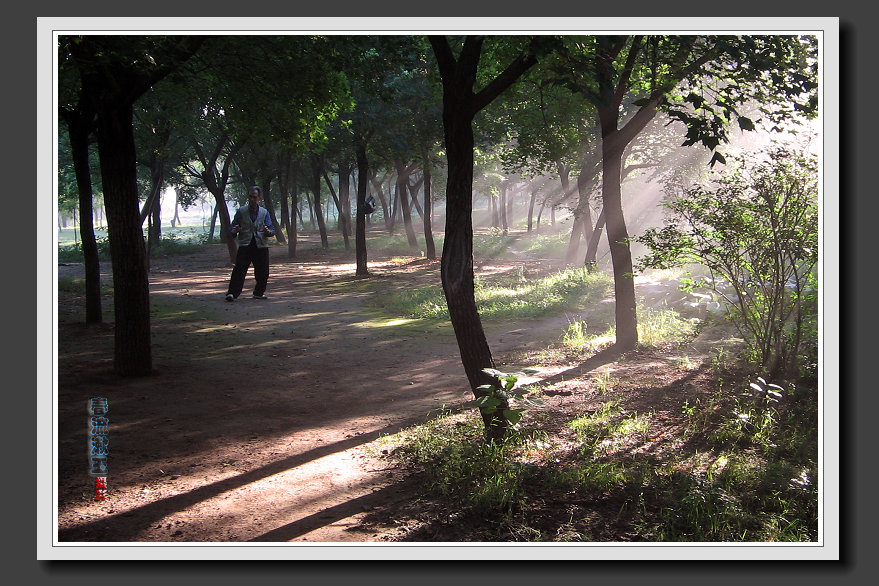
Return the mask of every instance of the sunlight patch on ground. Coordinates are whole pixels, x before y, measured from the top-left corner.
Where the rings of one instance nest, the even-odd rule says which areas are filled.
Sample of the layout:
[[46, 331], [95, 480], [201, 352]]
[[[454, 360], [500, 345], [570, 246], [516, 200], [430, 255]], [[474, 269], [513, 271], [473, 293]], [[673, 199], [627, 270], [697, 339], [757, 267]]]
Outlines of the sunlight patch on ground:
[[352, 326], [360, 328], [369, 328], [396, 327], [413, 323], [419, 320], [415, 318], [383, 318], [381, 319], [377, 319], [351, 324]]

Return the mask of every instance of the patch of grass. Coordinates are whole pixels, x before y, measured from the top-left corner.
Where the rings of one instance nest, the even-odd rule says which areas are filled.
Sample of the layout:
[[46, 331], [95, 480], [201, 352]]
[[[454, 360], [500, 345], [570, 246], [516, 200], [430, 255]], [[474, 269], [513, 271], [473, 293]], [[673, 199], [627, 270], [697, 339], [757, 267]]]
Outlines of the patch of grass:
[[[86, 294], [85, 287], [85, 278], [63, 277], [59, 276], [57, 280], [57, 290], [60, 295], [84, 296]], [[101, 285], [101, 295], [110, 294], [114, 291], [112, 284], [102, 280]]]
[[386, 445], [395, 444], [394, 457], [427, 474], [427, 489], [437, 495], [455, 500], [466, 512], [478, 514], [508, 513], [519, 506], [524, 496], [524, 486], [530, 475], [528, 470], [534, 468], [517, 459], [516, 455], [529, 450], [528, 444], [533, 443], [523, 434], [517, 434], [504, 443], [484, 441], [483, 421], [474, 412], [454, 414], [447, 413], [427, 423], [384, 438]]
[[[418, 427], [396, 437], [399, 446], [390, 457], [415, 464], [429, 475], [431, 491], [425, 498], [443, 502], [434, 510], [461, 513], [460, 523], [467, 523], [469, 540], [556, 541], [748, 542], [811, 542], [818, 537], [817, 438], [810, 433], [797, 434], [792, 427], [818, 427], [810, 418], [814, 407], [804, 391], [785, 395], [776, 403], [767, 404], [760, 392], [737, 396], [735, 391], [720, 391], [682, 404], [677, 419], [685, 424], [672, 427], [654, 411], [639, 413], [624, 408], [626, 388], [615, 388], [597, 409], [567, 420], [565, 431], [537, 434], [535, 430], [501, 446], [484, 443], [481, 421], [475, 414], [459, 414]], [[735, 426], [735, 434], [723, 432], [744, 410], [771, 407], [774, 413], [761, 424]], [[547, 425], [559, 416], [544, 410], [542, 418], [529, 419]]]
[[[202, 249], [206, 243], [207, 233], [194, 233], [190, 235], [180, 234], [171, 234], [164, 237], [154, 244], [150, 253], [151, 257], [166, 256], [196, 252]], [[82, 263], [84, 260], [81, 242], [67, 242], [58, 244], [58, 262], [65, 263]], [[99, 260], [103, 262], [111, 261], [109, 238], [103, 237], [96, 240]]]
[[[590, 273], [584, 268], [573, 268], [540, 278], [528, 279], [521, 271], [486, 277], [477, 277], [474, 291], [477, 307], [482, 318], [489, 319], [527, 318], [547, 315], [596, 303], [607, 296], [612, 284], [610, 278], [602, 273]], [[431, 286], [394, 291], [383, 296], [382, 301], [388, 311], [401, 316], [430, 320], [449, 318], [444, 293], [440, 287]]]
[[[700, 322], [696, 319], [683, 318], [678, 312], [669, 309], [661, 310], [646, 308], [640, 308], [638, 314], [638, 324], [639, 346], [643, 348], [656, 348], [670, 346], [677, 346], [690, 340], [696, 335]], [[562, 335], [562, 343], [565, 347], [579, 351], [597, 351], [614, 343], [616, 338], [615, 326], [611, 325], [599, 333], [593, 334], [587, 334], [588, 324], [583, 320], [575, 320], [570, 322], [568, 327]]]
[[697, 332], [699, 324], [699, 319], [685, 319], [676, 311], [667, 309], [661, 310], [646, 308], [641, 308], [638, 313], [638, 337], [640, 346], [650, 348], [669, 345], [676, 346], [691, 340]]

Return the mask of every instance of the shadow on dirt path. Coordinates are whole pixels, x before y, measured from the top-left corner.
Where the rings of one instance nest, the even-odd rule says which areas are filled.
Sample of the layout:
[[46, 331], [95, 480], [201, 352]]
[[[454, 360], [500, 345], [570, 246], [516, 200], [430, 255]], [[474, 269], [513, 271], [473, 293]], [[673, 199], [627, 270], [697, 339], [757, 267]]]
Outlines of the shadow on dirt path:
[[[251, 299], [252, 273], [248, 274], [243, 295], [232, 304], [223, 300], [231, 267], [224, 245], [210, 246], [202, 252], [153, 260], [150, 276], [154, 375], [135, 379], [118, 377], [112, 372], [113, 323], [85, 326], [82, 314], [83, 300], [70, 293], [58, 296], [57, 475], [58, 542], [340, 542], [393, 540], [392, 530], [360, 523], [371, 511], [418, 495], [418, 481], [397, 470], [385, 468], [375, 440], [445, 412], [472, 406], [455, 338], [448, 324], [416, 325], [378, 313], [374, 297], [393, 287], [441, 286], [438, 262], [370, 256], [370, 278], [356, 278], [353, 252], [324, 251], [304, 240], [297, 259], [288, 259], [285, 247], [273, 247], [268, 300]], [[486, 334], [498, 368], [513, 370], [532, 365], [503, 363], [557, 342], [569, 321], [566, 315], [546, 319], [486, 324]], [[107, 500], [96, 501], [87, 466], [87, 401], [94, 396], [107, 397], [110, 407], [110, 444]], [[546, 369], [534, 379], [556, 388], [547, 395], [559, 402], [569, 399], [564, 381], [582, 377], [620, 357], [611, 348], [579, 364]], [[81, 276], [82, 265], [59, 266], [59, 279]], [[104, 297], [106, 321], [112, 320], [112, 295]], [[106, 266], [103, 280], [113, 281]]]
[[[376, 471], [368, 442], [426, 419], [443, 410], [458, 408], [471, 399], [451, 328], [415, 328], [379, 318], [364, 307], [364, 301], [379, 290], [374, 283], [391, 279], [397, 268], [390, 258], [369, 259], [372, 279], [356, 279], [353, 260], [340, 253], [306, 253], [291, 261], [282, 247], [274, 248], [267, 300], [247, 298], [253, 282], [249, 272], [244, 294], [232, 304], [223, 300], [231, 267], [223, 247], [210, 247], [205, 252], [155, 260], [150, 273], [154, 375], [138, 379], [121, 378], [112, 373], [113, 324], [86, 326], [77, 320], [82, 299], [59, 297], [58, 356], [58, 542], [217, 541], [281, 540], [324, 541], [367, 540], [371, 538], [348, 530], [369, 506], [370, 494], [394, 494], [393, 471]], [[110, 408], [110, 447], [107, 500], [96, 502], [87, 469], [87, 400], [95, 396], [108, 397]], [[497, 347], [513, 347], [519, 338], [496, 327]], [[437, 264], [422, 271], [420, 278], [440, 284]], [[76, 276], [77, 266], [59, 267], [59, 277]], [[112, 296], [104, 299], [112, 312]]]

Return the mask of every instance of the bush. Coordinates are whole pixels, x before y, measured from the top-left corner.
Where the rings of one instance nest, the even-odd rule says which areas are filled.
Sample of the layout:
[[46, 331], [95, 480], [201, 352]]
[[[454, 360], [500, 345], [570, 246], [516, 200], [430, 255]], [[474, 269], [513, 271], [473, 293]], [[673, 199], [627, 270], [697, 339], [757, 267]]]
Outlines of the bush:
[[773, 376], [794, 374], [802, 361], [801, 352], [810, 346], [803, 339], [816, 333], [812, 324], [817, 322], [817, 278], [818, 244], [817, 165], [814, 155], [776, 147], [755, 157], [742, 156], [735, 159], [731, 168], [715, 176], [713, 185], [692, 187], [665, 204], [671, 212], [673, 223], [660, 229], [651, 229], [636, 240], [646, 245], [649, 251], [639, 268], [669, 268], [693, 262], [705, 265], [710, 271], [709, 278], [687, 281], [687, 287], [709, 286], [728, 302], [730, 316], [748, 343], [755, 360], [763, 370]]

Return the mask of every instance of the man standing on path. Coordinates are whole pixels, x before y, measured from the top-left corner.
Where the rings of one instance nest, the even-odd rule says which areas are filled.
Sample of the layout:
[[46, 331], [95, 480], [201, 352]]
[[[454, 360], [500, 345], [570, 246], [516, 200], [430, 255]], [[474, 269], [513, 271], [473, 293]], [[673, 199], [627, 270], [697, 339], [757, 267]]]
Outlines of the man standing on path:
[[269, 273], [269, 250], [267, 239], [275, 234], [271, 219], [266, 209], [259, 205], [262, 199], [260, 186], [251, 186], [248, 192], [248, 206], [238, 208], [230, 228], [230, 234], [236, 238], [238, 247], [235, 264], [230, 279], [225, 300], [231, 302], [238, 298], [242, 291], [245, 277], [251, 263], [254, 267], [255, 285], [253, 291], [253, 299], [267, 299], [265, 294]]

